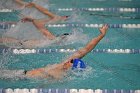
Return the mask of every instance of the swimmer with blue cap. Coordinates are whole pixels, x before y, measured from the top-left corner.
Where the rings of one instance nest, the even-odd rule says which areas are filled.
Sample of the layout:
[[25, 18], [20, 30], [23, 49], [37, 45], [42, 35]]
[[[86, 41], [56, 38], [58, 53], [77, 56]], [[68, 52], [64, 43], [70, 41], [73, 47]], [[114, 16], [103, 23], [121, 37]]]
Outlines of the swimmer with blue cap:
[[100, 34], [95, 38], [94, 38], [84, 47], [75, 52], [74, 54], [64, 61], [60, 63], [51, 65], [48, 65], [44, 67], [31, 70], [27, 71], [25, 69], [25, 71], [20, 74], [23, 74], [24, 73], [25, 76], [31, 78], [49, 78], [58, 79], [58, 80], [63, 78], [63, 77], [67, 75], [67, 71], [69, 71], [71, 69], [75, 69], [79, 68], [81, 69], [85, 69], [86, 67], [85, 63], [80, 59], [82, 58], [91, 51], [93, 50], [91, 49], [94, 49], [96, 45], [101, 41], [106, 34], [108, 27], [108, 25], [104, 25], [101, 29], [100, 27]]
[[50, 65], [45, 67], [32, 70], [28, 71], [24, 71], [26, 72], [26, 76], [31, 77], [38, 77], [47, 78], [51, 77], [52, 79], [52, 77], [56, 79], [60, 79], [65, 76], [67, 71], [69, 71], [69, 69], [78, 69], [76, 68], [84, 69], [86, 68], [86, 64], [80, 59], [82, 58], [91, 51], [92, 51], [99, 42], [106, 34], [108, 27], [108, 25], [104, 25], [101, 29], [100, 27], [100, 33], [97, 37], [92, 39], [86, 46], [82, 48], [77, 51], [71, 56], [67, 59], [61, 63], [57, 64], [54, 64], [50, 66]]

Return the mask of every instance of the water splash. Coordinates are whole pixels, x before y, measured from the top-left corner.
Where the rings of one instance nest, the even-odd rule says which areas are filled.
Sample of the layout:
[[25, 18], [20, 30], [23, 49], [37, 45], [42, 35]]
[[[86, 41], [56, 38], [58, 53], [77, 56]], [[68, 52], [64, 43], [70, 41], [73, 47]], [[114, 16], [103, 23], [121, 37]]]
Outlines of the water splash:
[[[87, 43], [88, 39], [88, 36], [85, 34], [84, 34], [82, 29], [80, 28], [76, 28], [72, 29], [72, 33], [69, 35], [61, 35], [54, 40], [50, 40], [46, 38], [43, 34], [38, 31], [37, 30], [34, 26], [29, 23], [28, 25], [32, 25], [30, 26], [32, 28], [29, 28], [29, 26], [25, 26], [28, 24], [22, 24], [21, 22], [21, 26], [19, 23], [20, 26], [18, 26], [13, 29], [12, 28], [7, 32], [3, 34], [3, 38], [11, 37], [15, 37], [11, 39], [13, 39], [17, 41], [18, 42], [13, 43], [8, 41], [8, 39], [5, 39], [4, 43], [7, 47], [18, 48], [39, 48], [51, 46], [57, 45], [64, 46], [62, 45], [67, 45], [76, 43], [80, 43], [84, 44]], [[18, 33], [18, 31], [20, 27], [21, 30]], [[22, 28], [24, 29], [21, 29]], [[23, 44], [20, 44], [21, 43]]]
[[2, 79], [6, 79], [17, 80], [22, 79], [26, 77], [24, 73], [24, 70], [8, 70], [4, 69], [6, 70], [1, 69], [0, 72], [0, 78]]
[[76, 43], [79, 44], [83, 44], [87, 43], [89, 39], [87, 35], [83, 33], [83, 29], [79, 28], [76, 28], [72, 29], [72, 34], [67, 36], [68, 37], [64, 38], [60, 44], [61, 45], [67, 45]]
[[83, 80], [87, 78], [88, 78], [93, 74], [94, 70], [92, 67], [88, 66], [87, 65], [86, 69], [77, 69], [71, 70], [68, 72], [68, 76], [62, 81], [66, 81], [64, 82], [73, 80], [75, 81], [76, 80]]
[[14, 64], [19, 61], [18, 60], [13, 54], [12, 55], [11, 48], [7, 49], [3, 50], [3, 51], [0, 61], [0, 78], [3, 79], [20, 79], [16, 77], [20, 77], [19, 72], [20, 74], [21, 70], [7, 70], [10, 68], [8, 67], [10, 64]]
[[6, 66], [9, 62], [13, 56], [11, 55], [11, 51], [10, 47], [7, 51], [6, 49], [6, 53], [3, 49], [3, 52], [1, 56], [0, 63], [0, 69], [4, 69], [8, 67]]

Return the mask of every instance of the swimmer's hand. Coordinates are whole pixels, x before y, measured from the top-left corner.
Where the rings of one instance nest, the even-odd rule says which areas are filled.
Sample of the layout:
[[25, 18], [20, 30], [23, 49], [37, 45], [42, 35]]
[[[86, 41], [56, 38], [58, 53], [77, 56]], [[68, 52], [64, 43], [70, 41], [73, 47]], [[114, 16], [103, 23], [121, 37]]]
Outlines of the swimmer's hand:
[[102, 35], [105, 36], [106, 33], [108, 29], [108, 25], [106, 24], [99, 29], [99, 30]]

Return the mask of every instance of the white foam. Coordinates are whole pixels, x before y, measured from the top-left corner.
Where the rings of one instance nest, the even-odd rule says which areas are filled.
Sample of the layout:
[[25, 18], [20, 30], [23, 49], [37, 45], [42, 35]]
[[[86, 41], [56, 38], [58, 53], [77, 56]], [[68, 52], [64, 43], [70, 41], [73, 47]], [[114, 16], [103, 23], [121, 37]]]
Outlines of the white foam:
[[[93, 74], [94, 69], [91, 68], [93, 67], [88, 66], [87, 65], [85, 69], [77, 68], [74, 69], [70, 71], [70, 73], [72, 76], [71, 80], [72, 79], [83, 79], [87, 78], [92, 74]], [[79, 78], [76, 77], [81, 77]]]
[[80, 28], [75, 28], [74, 30], [73, 28], [72, 35], [67, 36], [67, 39], [65, 43], [64, 41], [64, 45], [76, 43], [80, 43], [84, 44], [88, 42], [88, 36], [85, 34], [84, 34], [82, 29]]
[[20, 40], [36, 39], [41, 39], [42, 37], [42, 35], [38, 30], [32, 23], [28, 22], [26, 23], [18, 22], [16, 26], [15, 27], [10, 29], [5, 33], [4, 32], [3, 37], [13, 37]]

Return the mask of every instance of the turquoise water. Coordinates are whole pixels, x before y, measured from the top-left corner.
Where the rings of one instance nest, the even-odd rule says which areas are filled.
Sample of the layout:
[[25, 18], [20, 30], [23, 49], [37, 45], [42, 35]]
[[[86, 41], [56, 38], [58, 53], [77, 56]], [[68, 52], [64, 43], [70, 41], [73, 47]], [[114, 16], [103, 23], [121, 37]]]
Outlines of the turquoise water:
[[[14, 88], [58, 88], [62, 89], [67, 88], [74, 88], [81, 89], [79, 88], [102, 89], [139, 89], [140, 87], [140, 55], [138, 54], [115, 54], [95, 53], [89, 53], [88, 55], [83, 58], [83, 59], [86, 63], [88, 67], [86, 71], [85, 72], [77, 73], [76, 74], [72, 73], [66, 78], [64, 78], [64, 80], [51, 82], [45, 79], [46, 80], [34, 80], [24, 79], [20, 80], [16, 79], [0, 79], [0, 88], [9, 88], [7, 87]], [[59, 63], [71, 54], [69, 53], [59, 53], [37, 54], [15, 55], [8, 53], [6, 54], [1, 54], [0, 57], [0, 61], [5, 69], [7, 68], [10, 69], [24, 69], [29, 70], [35, 68], [43, 67], [49, 64]], [[139, 29], [121, 29], [117, 28], [119, 29], [109, 29], [109, 30], [105, 38], [97, 45], [96, 49], [139, 49], [140, 47], [140, 37], [139, 39], [140, 34]], [[120, 24], [136, 24], [140, 23], [140, 19], [121, 19], [118, 17], [113, 17], [113, 15], [119, 15], [136, 17], [140, 17], [140, 13], [124, 13], [94, 12], [94, 14], [95, 15], [89, 15], [93, 12], [82, 11], [66, 12], [61, 12], [55, 11], [53, 11], [58, 13], [56, 14], [65, 15], [74, 14], [79, 18], [74, 22], [79, 23], [94, 23], [101, 24], [99, 23]], [[129, 2], [122, 2], [110, 0], [106, 1], [99, 2], [94, 0], [73, 0], [69, 1], [63, 0], [63, 4], [62, 2], [58, 2], [58, 0], [52, 0], [54, 1], [49, 1], [50, 5], [50, 8], [54, 9], [59, 7], [60, 8], [72, 8], [70, 7], [78, 8], [101, 7], [133, 7], [140, 8], [140, 1], [137, 0]], [[82, 33], [86, 34], [89, 38], [86, 40], [88, 41], [95, 37], [99, 34], [98, 29], [88, 28], [81, 28], [84, 29]], [[47, 48], [49, 48], [53, 49], [58, 48], [77, 48], [77, 49], [85, 45], [87, 43], [73, 43], [75, 44], [70, 44], [63, 46], [51, 46]], [[6, 21], [10, 20], [14, 21], [17, 20], [17, 16], [9, 14], [10, 13], [4, 13], [6, 14], [0, 13], [1, 18], [0, 19]], [[61, 34], [65, 32], [71, 32], [73, 28], [50, 28], [48, 29], [54, 32], [52, 33]], [[109, 16], [98, 16], [97, 14], [104, 15], [102, 14], [106, 14]]]

